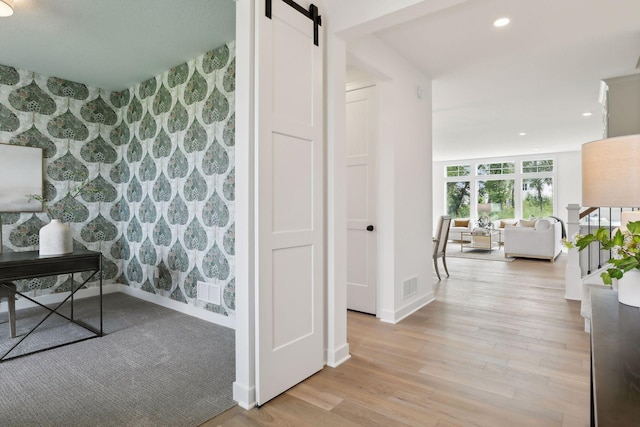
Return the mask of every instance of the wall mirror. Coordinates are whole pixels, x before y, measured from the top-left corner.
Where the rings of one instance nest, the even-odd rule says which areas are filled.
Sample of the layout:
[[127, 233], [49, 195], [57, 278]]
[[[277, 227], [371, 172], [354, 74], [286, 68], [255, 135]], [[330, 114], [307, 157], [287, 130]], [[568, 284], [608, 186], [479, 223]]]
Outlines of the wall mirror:
[[39, 212], [43, 210], [42, 203], [35, 200], [29, 201], [29, 194], [43, 195], [43, 153], [41, 148], [19, 146], [0, 143], [0, 212]]

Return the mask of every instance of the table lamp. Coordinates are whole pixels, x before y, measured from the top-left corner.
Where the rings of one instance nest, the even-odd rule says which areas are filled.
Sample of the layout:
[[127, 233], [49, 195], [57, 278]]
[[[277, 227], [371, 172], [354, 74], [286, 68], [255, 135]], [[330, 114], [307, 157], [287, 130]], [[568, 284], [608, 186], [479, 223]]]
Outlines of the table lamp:
[[[640, 135], [628, 135], [600, 140], [587, 143], [582, 146], [582, 205], [588, 207], [640, 207]], [[621, 226], [625, 227], [628, 221], [640, 221], [640, 211], [622, 212], [621, 219]]]
[[490, 203], [479, 203], [477, 209], [479, 213], [481, 213], [478, 224], [480, 227], [485, 228], [489, 227], [491, 223], [488, 215], [492, 210], [492, 204]]

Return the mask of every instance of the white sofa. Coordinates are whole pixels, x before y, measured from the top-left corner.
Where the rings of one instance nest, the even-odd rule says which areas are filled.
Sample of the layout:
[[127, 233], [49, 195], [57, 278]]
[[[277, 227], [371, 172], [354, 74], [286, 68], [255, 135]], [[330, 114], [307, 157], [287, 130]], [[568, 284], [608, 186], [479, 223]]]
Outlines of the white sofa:
[[502, 245], [504, 244], [504, 229], [509, 226], [513, 226], [517, 224], [518, 220], [516, 219], [499, 219], [493, 221], [493, 229], [496, 230], [500, 230], [501, 232], [499, 235], [499, 244]]
[[[463, 240], [461, 234], [463, 232], [471, 232], [475, 227], [475, 223], [473, 220], [466, 218], [462, 219], [452, 219], [448, 239], [452, 241], [459, 241]], [[456, 221], [460, 222], [461, 221], [468, 221], [468, 224], [465, 226], [456, 226]], [[466, 238], [465, 236], [465, 240], [469, 240]]]
[[505, 257], [521, 257], [547, 259], [554, 263], [556, 257], [562, 252], [562, 224], [554, 218], [547, 217], [536, 220], [534, 227], [516, 226], [507, 226], [504, 230], [504, 249]]

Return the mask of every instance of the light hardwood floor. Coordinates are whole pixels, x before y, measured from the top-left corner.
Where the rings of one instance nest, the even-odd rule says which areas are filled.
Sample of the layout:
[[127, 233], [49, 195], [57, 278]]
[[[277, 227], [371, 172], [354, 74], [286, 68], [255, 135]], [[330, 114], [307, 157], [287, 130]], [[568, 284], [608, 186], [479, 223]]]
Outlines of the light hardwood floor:
[[348, 312], [348, 338], [352, 358], [337, 368], [327, 368], [259, 408], [248, 411], [234, 408], [207, 422], [202, 426], [424, 426], [441, 427], [464, 426], [587, 426], [589, 421], [589, 335], [583, 332], [583, 320], [579, 314], [579, 303], [563, 299], [566, 256], [562, 255], [554, 264], [544, 261], [518, 259], [512, 263], [451, 258], [446, 258], [451, 276], [435, 285], [436, 300], [396, 325], [382, 323], [374, 317], [354, 312]]

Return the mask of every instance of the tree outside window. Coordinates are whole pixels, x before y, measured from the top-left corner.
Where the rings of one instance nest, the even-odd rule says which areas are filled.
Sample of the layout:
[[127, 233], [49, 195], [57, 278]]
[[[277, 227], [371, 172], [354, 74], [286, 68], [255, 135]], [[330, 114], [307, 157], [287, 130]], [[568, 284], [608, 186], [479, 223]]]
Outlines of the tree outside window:
[[523, 179], [523, 217], [541, 217], [553, 215], [553, 179], [549, 177], [537, 178]]
[[[543, 159], [501, 162], [488, 160], [481, 163], [466, 162], [455, 165], [447, 165], [444, 170], [447, 201], [447, 213], [455, 218], [479, 217], [482, 215], [477, 210], [478, 206], [471, 206], [471, 199], [474, 203], [481, 204], [490, 203], [492, 211], [488, 214], [491, 220], [516, 218], [516, 189], [521, 188], [517, 198], [519, 205], [517, 211], [521, 218], [541, 217], [553, 215], [553, 191], [554, 159]], [[471, 187], [477, 189], [477, 194], [471, 195]]]
[[523, 161], [522, 166], [522, 173], [534, 173], [553, 172], [554, 168], [553, 160], [534, 160], [532, 161]]
[[446, 182], [447, 196], [447, 213], [454, 218], [466, 218], [470, 217], [470, 181], [460, 181], [456, 182]]
[[449, 177], [453, 177], [470, 176], [471, 166], [467, 164], [468, 165], [457, 165], [447, 166], [446, 169], [446, 174], [445, 176]]
[[479, 203], [492, 203], [492, 211], [488, 216], [493, 220], [499, 219], [514, 218], [515, 214], [514, 190], [515, 186], [515, 180], [511, 179], [507, 180], [496, 180], [478, 181], [478, 199]]
[[513, 174], [515, 171], [515, 162], [504, 162], [502, 163], [495, 163], [479, 164], [477, 167], [477, 173], [479, 176], [488, 175], [494, 175]]

